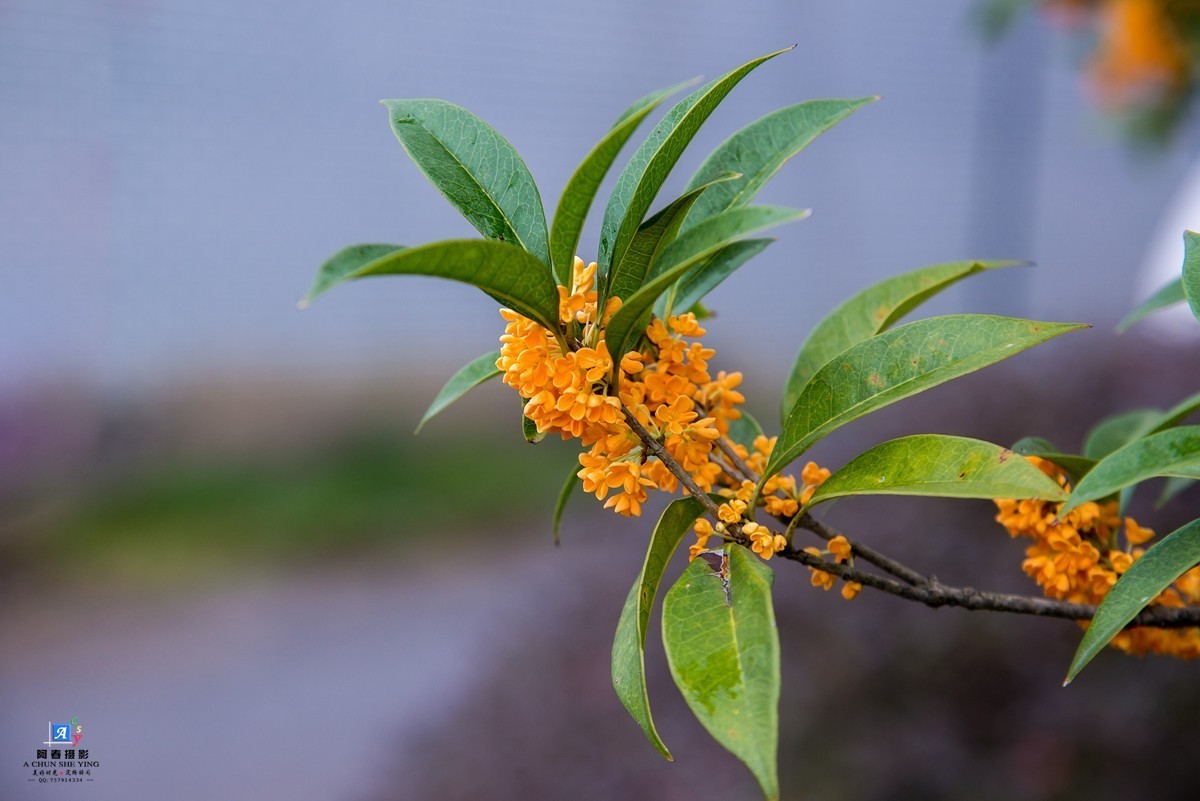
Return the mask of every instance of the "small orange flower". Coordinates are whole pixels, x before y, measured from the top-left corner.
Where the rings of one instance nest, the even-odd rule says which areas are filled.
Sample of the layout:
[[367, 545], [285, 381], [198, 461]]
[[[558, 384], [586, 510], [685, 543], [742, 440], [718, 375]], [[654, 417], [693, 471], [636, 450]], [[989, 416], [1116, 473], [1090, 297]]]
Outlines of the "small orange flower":
[[668, 317], [668, 325], [675, 333], [683, 336], [694, 337], [703, 336], [707, 333], [698, 323], [695, 314], [690, 312], [680, 315]]
[[764, 497], [764, 507], [768, 514], [779, 517], [793, 517], [799, 510], [799, 504], [797, 500], [792, 498], [784, 498], [774, 495]]
[[643, 358], [643, 354], [637, 351], [631, 351], [622, 358], [620, 365], [621, 370], [630, 375], [635, 375], [639, 373], [644, 369]]
[[736, 499], [720, 505], [718, 509], [718, 516], [721, 521], [727, 524], [735, 523], [740, 520], [746, 509], [746, 503]]
[[1132, 518], [1125, 518], [1124, 531], [1126, 540], [1132, 545], [1140, 545], [1146, 543], [1156, 535], [1153, 530], [1141, 526]]
[[664, 431], [669, 434], [682, 434], [684, 427], [700, 415], [696, 410], [696, 404], [689, 396], [679, 395], [669, 404], [664, 403], [654, 410], [654, 416]]
[[776, 553], [784, 549], [787, 544], [786, 539], [781, 535], [775, 534], [765, 527], [753, 522], [748, 522], [743, 526], [742, 531], [751, 540], [751, 549], [765, 560], [769, 560]]
[[1123, 574], [1132, 565], [1133, 560], [1131, 555], [1121, 551], [1113, 550], [1108, 553], [1109, 562], [1112, 566], [1113, 571], [1118, 575]]
[[714, 530], [710, 522], [704, 518], [699, 518], [694, 522], [693, 529], [697, 538], [696, 542], [689, 548], [689, 561], [693, 560], [700, 553], [707, 549], [707, 544], [710, 537], [714, 535]]
[[806, 485], [813, 487], [820, 486], [824, 481], [830, 477], [831, 471], [821, 467], [813, 461], [808, 461], [801, 472], [801, 481]]
[[[821, 588], [826, 591], [832, 589], [836, 582], [836, 575], [810, 566], [811, 575], [810, 577], [812, 586]], [[815, 547], [810, 546], [804, 549], [805, 552], [817, 557], [823, 557], [822, 551]]]
[[852, 548], [848, 540], [843, 535], [837, 535], [828, 542], [829, 550], [834, 557], [836, 562], [841, 563], [847, 562], [851, 558]]

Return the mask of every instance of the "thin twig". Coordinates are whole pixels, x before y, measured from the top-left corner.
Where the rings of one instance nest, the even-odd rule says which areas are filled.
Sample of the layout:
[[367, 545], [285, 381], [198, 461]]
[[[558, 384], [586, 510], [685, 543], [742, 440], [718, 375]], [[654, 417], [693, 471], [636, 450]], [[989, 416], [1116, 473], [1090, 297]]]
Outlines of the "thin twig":
[[720, 467], [723, 473], [733, 487], [737, 487], [743, 481], [749, 479], [739, 469], [717, 455], [710, 453], [709, 458]]
[[[974, 610], [997, 611], [1073, 620], [1090, 620], [1095, 614], [1096, 606], [1043, 598], [982, 591], [969, 587], [951, 587], [933, 581], [919, 586], [906, 584], [894, 578], [872, 574], [810, 554], [802, 550], [788, 548], [777, 555], [896, 596], [934, 607], [951, 606]], [[1160, 607], [1144, 609], [1129, 625], [1168, 628], [1194, 627], [1200, 624], [1200, 607]]]
[[[928, 582], [922, 574], [867, 546], [851, 541], [852, 552], [861, 558], [911, 585], [918, 585]], [[799, 519], [776, 516], [779, 520], [787, 526], [789, 531], [797, 526], [805, 529], [828, 541], [842, 534], [836, 530], [827, 526], [806, 513]], [[717, 440], [718, 447], [744, 472], [747, 479], [757, 482], [759, 477], [722, 437]]]
[[[949, 606], [973, 610], [995, 611], [1072, 620], [1090, 620], [1095, 614], [1096, 606], [1038, 597], [981, 591], [970, 587], [956, 587], [945, 585], [851, 539], [852, 553], [892, 575], [882, 576], [819, 557], [789, 545], [778, 556], [890, 594], [935, 608]], [[659, 459], [714, 519], [718, 519], [718, 506], [627, 408], [622, 407], [626, 422], [648, 451]], [[1157, 606], [1144, 609], [1129, 625], [1165, 628], [1200, 627], [1200, 606], [1166, 607]], [[826, 540], [839, 536], [839, 532], [806, 514], [798, 525]], [[744, 545], [748, 542], [739, 525], [725, 526], [729, 538]]]
[[626, 422], [648, 451], [660, 460], [680, 482], [688, 492], [701, 503], [709, 514], [718, 519], [718, 506], [708, 495], [705, 491], [698, 486], [687, 471], [668, 453], [662, 443], [649, 432], [637, 419], [631, 411], [622, 404], [622, 409]]
[[843, 536], [850, 542], [853, 554], [898, 578], [910, 585], [919, 585], [931, 583], [929, 579], [917, 571], [855, 540], [851, 540], [839, 531], [805, 513], [798, 522], [798, 527], [807, 530], [824, 540], [828, 541], [838, 536]]
[[731, 445], [726, 437], [722, 436], [716, 440], [716, 444], [742, 474], [745, 479], [757, 482], [758, 477], [753, 469], [745, 462]]

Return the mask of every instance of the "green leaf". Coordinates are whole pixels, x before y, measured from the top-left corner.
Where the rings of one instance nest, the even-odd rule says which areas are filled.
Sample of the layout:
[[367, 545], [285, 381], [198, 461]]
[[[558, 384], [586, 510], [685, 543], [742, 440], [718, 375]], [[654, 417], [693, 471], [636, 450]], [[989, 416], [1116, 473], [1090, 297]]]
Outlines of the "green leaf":
[[623, 112], [611, 129], [584, 158], [566, 184], [554, 214], [549, 235], [553, 267], [559, 284], [568, 286], [572, 276], [573, 261], [586, 218], [599, 187], [623, 146], [642, 121], [667, 97], [693, 83], [695, 79], [652, 93], [638, 100]]
[[1019, 440], [1012, 446], [1012, 450], [1022, 455], [1032, 455], [1036, 456], [1040, 452], [1045, 452], [1060, 453], [1059, 449], [1048, 440], [1044, 438], [1033, 436], [1028, 436]]
[[698, 263], [734, 240], [762, 228], [808, 217], [808, 211], [767, 206], [731, 210], [708, 220], [680, 236], [661, 253], [654, 266], [655, 274], [648, 283], [628, 298], [610, 320], [605, 330], [605, 339], [616, 363], [626, 353], [634, 337], [645, 328], [655, 302], [680, 277]]
[[779, 225], [806, 219], [811, 215], [811, 210], [767, 205], [734, 208], [710, 217], [680, 235], [663, 250], [650, 275], [655, 278], [683, 263], [693, 265], [731, 243], [754, 233]]
[[1156, 504], [1156, 508], [1162, 508], [1180, 494], [1186, 491], [1198, 483], [1196, 479], [1191, 479], [1175, 477], [1168, 477], [1162, 488], [1160, 495]]
[[1154, 477], [1200, 478], [1200, 426], [1186, 426], [1166, 430], [1129, 443], [1107, 455], [1078, 483], [1059, 513], [1060, 517], [1085, 502], [1105, 498], [1126, 487]]
[[1182, 280], [1172, 280], [1136, 308], [1118, 323], [1117, 328], [1118, 333], [1122, 333], [1151, 314], [1182, 302], [1185, 298]]
[[607, 275], [612, 266], [623, 259], [631, 241], [661, 187], [686, 147], [708, 117], [741, 79], [762, 63], [786, 51], [781, 50], [753, 60], [691, 93], [672, 108], [637, 150], [618, 178], [607, 205], [601, 230], [598, 262], [601, 275]]
[[[1126, 444], [1177, 425], [1200, 408], [1200, 392], [1185, 399], [1165, 412], [1154, 409], [1140, 409], [1119, 413], [1104, 419], [1092, 429], [1086, 437], [1085, 452], [1095, 460], [1103, 458]], [[1123, 516], [1135, 489], [1130, 486], [1122, 493], [1120, 511]]]
[[[338, 252], [322, 265], [307, 296], [301, 302], [301, 308], [337, 284], [350, 280], [373, 276], [407, 274], [441, 277], [474, 285], [507, 307], [553, 331], [558, 332], [558, 293], [547, 266], [518, 247], [493, 241], [472, 239], [442, 241], [411, 248], [375, 245], [353, 246]], [[390, 251], [380, 252], [385, 247], [394, 247]]]
[[848, 348], [891, 327], [921, 304], [962, 279], [983, 271], [1021, 264], [1009, 261], [994, 262], [960, 261], [926, 267], [887, 279], [863, 290], [836, 308], [816, 325], [799, 352], [786, 383], [783, 404], [784, 414], [793, 407], [804, 386], [819, 369]]
[[465, 109], [445, 101], [434, 99], [395, 99], [381, 101], [388, 111], [392, 130], [411, 158], [436, 188], [486, 237], [518, 244], [545, 264], [550, 265], [547, 228], [540, 194], [526, 165], [511, 144], [493, 128]]
[[1080, 324], [1044, 322], [987, 315], [952, 315], [914, 321], [857, 343], [823, 367], [807, 382], [786, 418], [781, 435], [764, 474], [764, 480], [790, 463], [828, 433], [873, 411], [999, 361], [1066, 332], [1088, 327]]
[[439, 392], [419, 422], [414, 433], [418, 433], [429, 420], [462, 397], [475, 387], [493, 378], [502, 375], [502, 371], [495, 367], [500, 355], [497, 350], [479, 357], [460, 368], [447, 382]]
[[905, 437], [882, 443], [857, 456], [818, 487], [806, 508], [834, 498], [855, 495], [908, 495], [987, 499], [1004, 498], [1018, 499], [1035, 498], [1052, 501], [1064, 501], [1067, 493], [1053, 480], [1027, 460], [1013, 451], [985, 441], [955, 436], [925, 434]]
[[663, 641], [672, 676], [692, 711], [714, 739], [745, 763], [755, 776], [768, 800], [779, 798], [777, 774], [778, 704], [781, 683], [779, 644], [771, 596], [774, 573], [745, 548], [727, 544], [716, 569], [703, 557], [695, 559], [664, 598]]
[[1181, 527], [1154, 545], [1123, 574], [1101, 602], [1080, 644], [1070, 666], [1064, 685], [1071, 682], [1110, 640], [1119, 633], [1156, 597], [1182, 575], [1200, 563], [1200, 520], [1195, 520]]
[[738, 444], [742, 445], [752, 452], [754, 440], [759, 436], [765, 436], [764, 431], [758, 421], [745, 410], [741, 410], [741, 417], [736, 420], [730, 420], [729, 425], [728, 438]]
[[622, 703], [662, 755], [669, 760], [673, 758], [655, 729], [650, 710], [645, 677], [644, 648], [648, 623], [658, 589], [670, 558], [695, 521], [703, 512], [703, 506], [691, 497], [672, 501], [661, 516], [652, 533], [642, 569], [628, 596], [620, 617], [612, 652], [612, 679], [614, 688]]
[[567, 504], [575, 488], [579, 483], [577, 464], [572, 468], [559, 492], [553, 514], [552, 531], [554, 544], [558, 545], [560, 541], [560, 535], [561, 521]]
[[1182, 285], [1184, 293], [1194, 317], [1200, 322], [1200, 234], [1189, 230], [1184, 232], [1185, 250], [1185, 257], [1183, 267]]
[[1096, 464], [1096, 460], [1076, 455], [1064, 453], [1047, 440], [1037, 437], [1027, 437], [1020, 440], [1012, 446], [1012, 450], [1023, 456], [1034, 456], [1053, 463], [1064, 469], [1077, 479], [1083, 476]]
[[[1147, 436], [1175, 426], [1200, 408], [1200, 392], [1183, 400], [1165, 412], [1155, 409], [1139, 409], [1122, 412], [1104, 419], [1089, 432], [1085, 441], [1085, 452], [1094, 460], [1101, 459], [1127, 444]], [[1120, 511], [1123, 516], [1135, 488], [1129, 487], [1122, 493]]]
[[1200, 393], [1196, 393], [1183, 400], [1162, 414], [1158, 420], [1154, 421], [1154, 425], [1144, 432], [1143, 435], [1157, 432], [1178, 424], [1200, 409]]
[[1163, 411], [1155, 409], [1138, 409], [1119, 413], [1104, 419], [1093, 427], [1085, 437], [1084, 454], [1088, 459], [1099, 460], [1148, 432], [1162, 419]]
[[819, 135], [864, 105], [879, 98], [868, 97], [854, 100], [830, 99], [804, 102], [772, 112], [738, 131], [715, 149], [705, 160], [689, 182], [688, 190], [706, 184], [715, 176], [729, 172], [742, 173], [742, 178], [710, 191], [693, 209], [684, 225], [685, 230], [702, 220], [728, 209], [749, 204], [753, 198], [787, 161], [803, 150]]
[[760, 238], [734, 242], [720, 249], [679, 279], [670, 290], [659, 298], [655, 305], [655, 313], [662, 317], [672, 315], [675, 309], [689, 310], [698, 305], [705, 296], [734, 272], [776, 240], [772, 238]]
[[540, 432], [535, 422], [522, 413], [521, 419], [522, 423], [522, 431], [525, 441], [530, 444], [539, 444], [545, 437], [547, 432]]
[[1124, 488], [1120, 493], [1118, 500], [1118, 516], [1123, 518], [1127, 515], [1127, 511], [1136, 491], [1136, 485]]
[[609, 297], [627, 298], [641, 287], [660, 253], [674, 241], [681, 225], [693, 205], [710, 186], [739, 177], [736, 172], [717, 177], [711, 182], [691, 190], [675, 200], [640, 226], [620, 264], [615, 265], [609, 278]]
[[298, 304], [299, 308], [306, 309], [312, 300], [363, 267], [391, 254], [406, 250], [407, 246], [381, 243], [369, 243], [347, 246], [338, 251], [322, 264], [307, 295]]

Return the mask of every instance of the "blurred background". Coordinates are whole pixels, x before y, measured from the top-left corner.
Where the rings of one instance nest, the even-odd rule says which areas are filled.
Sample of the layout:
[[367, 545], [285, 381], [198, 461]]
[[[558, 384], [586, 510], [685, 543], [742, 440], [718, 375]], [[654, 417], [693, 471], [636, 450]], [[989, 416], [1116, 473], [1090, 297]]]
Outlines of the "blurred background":
[[[537, 177], [548, 211], [576, 163], [632, 99], [692, 75], [714, 76], [754, 56], [795, 42], [798, 48], [749, 76], [714, 114], [659, 198], [673, 197], [710, 148], [761, 114], [807, 98], [881, 95], [787, 165], [763, 199], [815, 210], [711, 298], [716, 366], [746, 372], [750, 409], [771, 428], [787, 368], [812, 323], [854, 291], [899, 271], [961, 258], [1022, 258], [1038, 265], [976, 277], [930, 304], [928, 313], [979, 311], [1091, 322], [1095, 327], [881, 413], [829, 438], [814, 456], [833, 468], [878, 439], [927, 430], [1003, 441], [1039, 433], [1070, 449], [1101, 415], [1141, 405], [1165, 406], [1200, 388], [1198, 338], [1170, 314], [1118, 338], [1113, 325], [1180, 268], [1182, 228], [1200, 226], [1199, 130], [1186, 107], [1153, 143], [1129, 138], [1088, 92], [1079, 42], [1038, 12], [1017, 13], [1000, 37], [989, 36], [974, 3], [675, 2], [283, 2], [279, 0], [0, 0], [0, 776], [0, 798], [383, 799], [756, 798], [752, 779], [691, 720], [652, 638], [648, 660], [656, 719], [678, 762], [663, 763], [625, 714], [608, 684], [610, 638], [657, 509], [632, 522], [601, 513], [582, 493], [570, 505], [561, 548], [550, 543], [552, 501], [576, 454], [559, 443], [523, 444], [512, 394], [494, 382], [411, 436], [436, 388], [461, 364], [493, 348], [502, 326], [492, 300], [461, 285], [413, 277], [339, 288], [303, 314], [294, 306], [323, 258], [350, 241], [422, 242], [474, 233], [406, 159], [376, 101], [386, 97], [443, 97], [473, 110], [510, 138]], [[1079, 634], [1069, 623], [919, 608], [867, 592], [851, 605], [809, 587], [807, 570], [781, 565], [776, 597], [784, 654], [781, 766], [785, 798], [1195, 798], [1196, 665], [1107, 654], [1067, 691], [1058, 686]], [[829, 520], [949, 581], [1034, 593], [989, 503], [861, 500], [829, 510]], [[46, 721], [79, 716], [100, 769], [87, 787], [26, 782]], [[1194, 490], [1160, 510], [1144, 499], [1134, 514], [1163, 532], [1197, 514]], [[584, 236], [594, 243], [602, 206]]]

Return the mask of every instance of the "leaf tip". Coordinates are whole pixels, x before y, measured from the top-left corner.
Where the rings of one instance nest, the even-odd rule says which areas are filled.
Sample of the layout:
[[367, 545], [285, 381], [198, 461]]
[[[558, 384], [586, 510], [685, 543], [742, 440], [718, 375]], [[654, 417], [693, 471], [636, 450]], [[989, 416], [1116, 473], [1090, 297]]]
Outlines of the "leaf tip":
[[[1057, 323], [1057, 332], [1051, 336], [1057, 336], [1066, 333], [1090, 329], [1094, 327], [1091, 323], [1078, 323]], [[1045, 325], [1040, 323], [1034, 323], [1038, 325]]]
[[322, 295], [329, 289], [328, 285], [322, 286], [318, 280], [309, 290], [296, 304], [297, 309], [301, 311], [307, 310], [311, 306], [312, 302]]
[[1023, 267], [1032, 268], [1038, 265], [1033, 259], [1006, 259], [994, 261], [977, 260], [973, 263], [981, 270], [986, 270], [1013, 267]]
[[1078, 676], [1083, 669], [1091, 660], [1092, 656], [1088, 656], [1081, 659], [1078, 653], [1069, 668], [1067, 673], [1062, 683], [1063, 688], [1068, 687]]
[[296, 303], [296, 308], [301, 311], [307, 310], [311, 305], [314, 300], [324, 293], [326, 287], [322, 287], [315, 285]]

